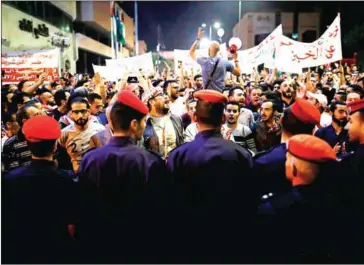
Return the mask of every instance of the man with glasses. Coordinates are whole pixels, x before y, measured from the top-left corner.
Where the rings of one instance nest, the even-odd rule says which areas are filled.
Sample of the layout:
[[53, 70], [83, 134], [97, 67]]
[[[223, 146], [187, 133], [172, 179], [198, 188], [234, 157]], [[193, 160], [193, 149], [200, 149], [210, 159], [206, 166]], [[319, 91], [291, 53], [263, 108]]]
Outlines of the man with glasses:
[[146, 121], [146, 127], [143, 136], [145, 149], [158, 153], [161, 157], [166, 158], [171, 150], [183, 143], [183, 128], [182, 119], [178, 116], [174, 115], [170, 113], [170, 100], [166, 94], [164, 94], [162, 89], [158, 87], [155, 87], [147, 99], [147, 103], [149, 110], [149, 115]]
[[65, 149], [68, 155], [71, 160], [73, 170], [76, 172], [83, 156], [90, 148], [90, 140], [92, 136], [101, 131], [104, 130], [104, 126], [98, 123], [92, 122], [89, 121], [90, 113], [90, 105], [86, 98], [76, 97], [70, 100], [70, 118], [75, 122], [62, 130], [62, 134], [58, 142], [61, 148]]

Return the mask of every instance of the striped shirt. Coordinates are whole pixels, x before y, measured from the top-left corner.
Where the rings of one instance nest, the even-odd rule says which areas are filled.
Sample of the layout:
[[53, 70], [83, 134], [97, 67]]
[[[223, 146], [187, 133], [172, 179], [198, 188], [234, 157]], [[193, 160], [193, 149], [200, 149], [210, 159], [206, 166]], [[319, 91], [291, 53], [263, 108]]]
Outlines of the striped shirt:
[[9, 171], [18, 167], [30, 164], [31, 160], [31, 153], [27, 146], [27, 142], [20, 128], [18, 133], [5, 141], [2, 154], [2, 167], [5, 172]]

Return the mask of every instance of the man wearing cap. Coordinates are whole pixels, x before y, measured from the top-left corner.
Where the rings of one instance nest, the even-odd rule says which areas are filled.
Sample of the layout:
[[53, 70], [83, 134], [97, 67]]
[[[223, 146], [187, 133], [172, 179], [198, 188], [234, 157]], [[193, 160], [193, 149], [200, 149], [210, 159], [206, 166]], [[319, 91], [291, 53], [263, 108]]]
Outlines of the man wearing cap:
[[332, 225], [332, 203], [328, 195], [323, 192], [321, 184], [325, 174], [325, 167], [335, 163], [336, 159], [336, 154], [329, 144], [322, 140], [311, 135], [300, 134], [291, 137], [287, 142], [287, 152], [285, 166], [285, 170], [286, 176], [292, 187], [290, 191], [284, 194], [270, 197], [265, 203], [261, 204], [258, 210], [260, 229], [258, 234], [259, 240], [264, 241], [279, 237], [279, 244], [262, 244], [261, 250], [265, 257], [270, 262], [284, 263], [289, 262], [297, 263], [320, 262], [327, 262], [330, 251], [330, 243], [334, 228]]
[[[252, 200], [254, 199], [252, 182], [251, 169], [253, 164], [251, 154], [244, 148], [231, 141], [223, 139], [221, 135], [221, 126], [225, 121], [224, 108], [228, 98], [219, 92], [212, 90], [200, 90], [194, 94], [197, 102], [194, 118], [197, 122], [199, 132], [194, 140], [175, 149], [171, 152], [167, 160], [167, 167], [176, 186], [181, 203], [181, 231], [181, 248], [186, 249], [186, 263], [215, 262], [233, 262], [236, 248], [228, 243], [234, 241], [231, 236], [239, 236], [239, 228], [244, 226], [249, 219], [249, 213], [254, 208]], [[229, 235], [229, 240], [223, 236]]]
[[53, 161], [57, 140], [61, 135], [61, 130], [56, 120], [47, 116], [34, 116], [25, 122], [22, 129], [28, 145], [32, 158], [30, 165], [20, 167], [6, 174], [3, 180], [3, 228], [3, 240], [7, 243], [3, 245], [2, 262], [9, 263], [64, 263], [75, 262], [70, 259], [71, 239], [68, 233], [75, 223], [76, 213], [75, 208], [78, 204], [76, 197], [75, 175], [71, 172], [58, 169]]
[[170, 102], [167, 95], [165, 95], [160, 87], [156, 87], [151, 89], [146, 97], [147, 104], [149, 109], [149, 114], [146, 120], [146, 127], [143, 135], [145, 148], [161, 155], [161, 157], [166, 158], [171, 150], [183, 143], [183, 128], [182, 119], [179, 117], [169, 113], [169, 106]]
[[325, 95], [317, 93], [313, 93], [309, 91], [308, 91], [306, 95], [309, 102], [315, 106], [319, 111], [321, 114], [320, 122], [319, 127], [317, 127], [318, 130], [320, 126], [321, 127], [326, 127], [332, 124], [332, 118], [330, 114], [325, 111], [325, 107], [326, 108], [328, 103]]
[[[151, 249], [158, 244], [147, 241], [153, 237], [149, 232], [155, 232], [159, 231], [154, 221], [156, 217], [160, 217], [161, 213], [155, 211], [156, 207], [161, 205], [161, 201], [155, 201], [155, 193], [161, 195], [164, 187], [159, 180], [165, 180], [165, 163], [155, 154], [136, 146], [136, 141], [141, 139], [146, 124], [145, 120], [148, 113], [148, 109], [137, 96], [129, 91], [124, 90], [118, 94], [118, 99], [113, 105], [110, 114], [110, 123], [113, 129], [113, 135], [107, 144], [99, 148], [90, 151], [83, 156], [78, 172], [80, 183], [85, 189], [85, 214], [82, 221], [84, 225], [83, 234], [86, 253], [92, 262], [123, 263], [144, 263], [153, 262], [153, 260], [148, 260]], [[142, 256], [140, 253], [141, 241], [144, 245]]]
[[297, 134], [305, 134], [312, 135], [316, 124], [318, 124], [320, 119], [320, 114], [316, 107], [315, 107], [307, 101], [302, 99], [297, 99], [294, 104], [290, 107], [284, 110], [283, 115], [280, 121], [282, 125], [281, 143], [268, 151], [257, 154], [254, 158], [254, 172], [258, 180], [260, 195], [263, 196], [267, 194], [285, 191], [289, 188], [289, 184], [286, 180], [285, 175], [285, 166], [287, 149], [286, 148], [286, 142], [293, 136]]

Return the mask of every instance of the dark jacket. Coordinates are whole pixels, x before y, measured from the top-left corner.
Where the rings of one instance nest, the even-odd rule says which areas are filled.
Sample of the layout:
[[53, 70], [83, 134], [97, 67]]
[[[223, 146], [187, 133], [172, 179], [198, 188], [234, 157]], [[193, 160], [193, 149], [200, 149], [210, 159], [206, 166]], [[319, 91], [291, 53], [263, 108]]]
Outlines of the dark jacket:
[[[155, 152], [159, 154], [159, 140], [157, 135], [153, 127], [152, 121], [150, 117], [149, 117], [146, 122], [146, 128], [145, 128], [143, 136], [144, 140], [144, 147], [148, 150]], [[183, 131], [183, 126], [182, 119], [178, 116], [172, 115], [171, 113], [170, 118], [172, 123], [175, 130], [176, 136], [176, 146], [180, 146], [184, 142]]]

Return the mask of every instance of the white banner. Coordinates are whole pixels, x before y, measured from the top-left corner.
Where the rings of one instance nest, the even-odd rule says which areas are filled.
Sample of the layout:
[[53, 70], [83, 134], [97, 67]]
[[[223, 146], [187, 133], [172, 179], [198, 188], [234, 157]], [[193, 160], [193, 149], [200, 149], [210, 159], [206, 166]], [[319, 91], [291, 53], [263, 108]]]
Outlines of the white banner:
[[330, 26], [319, 39], [311, 43], [304, 43], [295, 41], [283, 36], [279, 44], [277, 45], [275, 61], [277, 69], [281, 71], [292, 72], [291, 69], [314, 67], [338, 61], [342, 59], [341, 31], [340, 22], [340, 15], [338, 15]]
[[100, 66], [96, 65], [92, 65], [94, 70], [94, 73], [99, 73], [101, 77], [108, 81], [118, 81], [118, 80], [123, 78], [124, 73], [122, 68], [118, 67]]
[[[197, 62], [193, 60], [189, 54], [189, 50], [181, 50], [175, 49], [174, 51], [174, 55], [175, 73], [179, 73], [178, 69], [182, 63], [184, 71], [189, 71], [193, 70], [195, 75], [196, 74], [201, 72], [201, 67]], [[220, 57], [227, 59], [228, 55], [226, 45], [225, 43], [224, 43], [220, 45]], [[196, 58], [199, 57], [208, 57], [208, 49], [197, 49], [196, 52]]]
[[10, 52], [1, 54], [1, 67], [4, 68], [58, 68], [59, 64], [59, 54], [60, 54], [58, 49], [53, 49], [51, 50], [44, 50], [46, 51], [38, 50], [31, 50], [24, 52]]
[[152, 54], [153, 53], [149, 52], [144, 54], [132, 57], [128, 57], [119, 59], [110, 59], [106, 60], [106, 66], [110, 67], [111, 68], [117, 67], [123, 71], [124, 72], [129, 72], [127, 73], [136, 75], [140, 72], [147, 74], [154, 72], [154, 69], [152, 57]]

